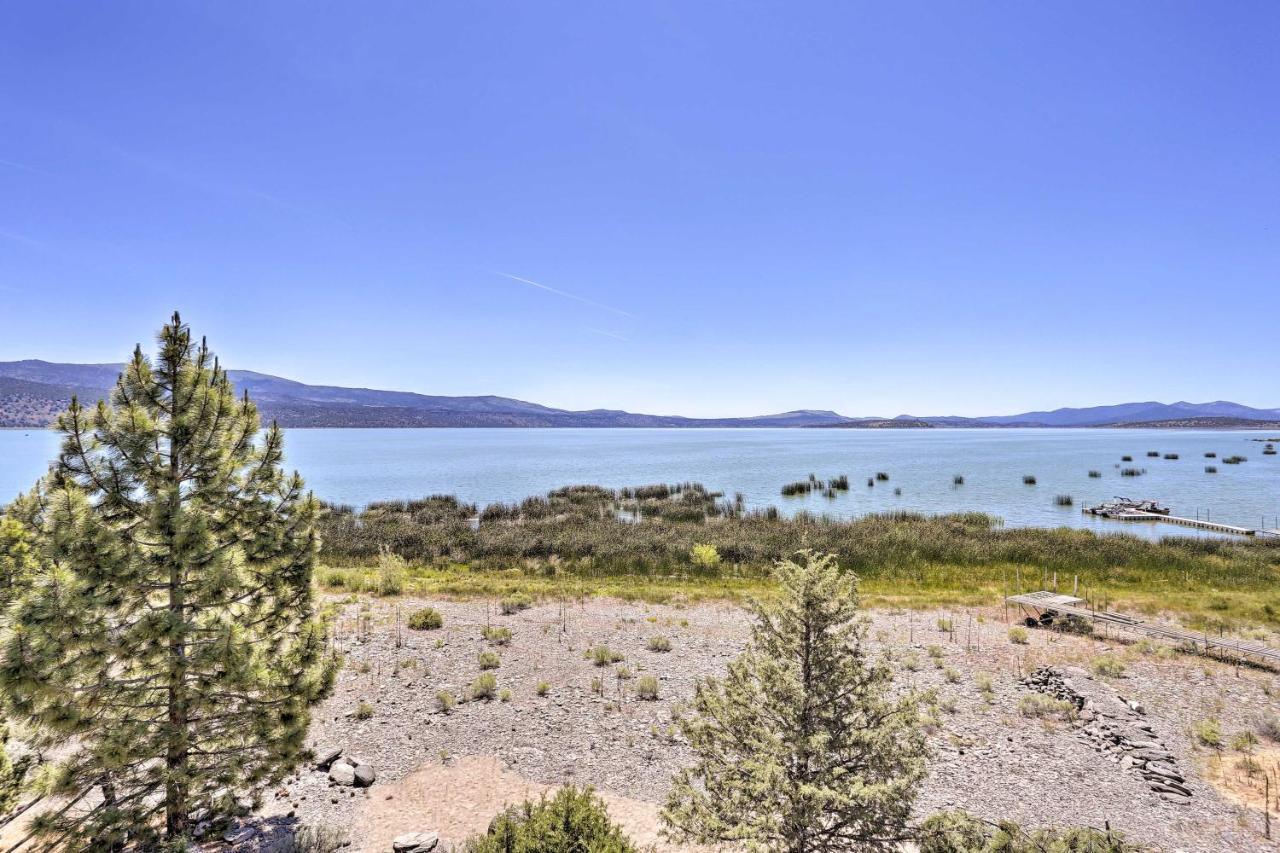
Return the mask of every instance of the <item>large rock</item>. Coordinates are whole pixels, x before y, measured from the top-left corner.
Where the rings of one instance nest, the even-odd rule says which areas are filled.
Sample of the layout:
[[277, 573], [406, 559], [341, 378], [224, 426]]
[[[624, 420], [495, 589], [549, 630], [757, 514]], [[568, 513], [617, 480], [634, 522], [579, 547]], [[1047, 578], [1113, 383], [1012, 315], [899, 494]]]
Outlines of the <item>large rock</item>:
[[329, 748], [331, 749], [320, 750], [316, 752], [315, 768], [318, 770], [328, 770], [342, 754], [342, 748]]
[[339, 762], [334, 764], [329, 771], [329, 779], [338, 785], [350, 786], [354, 785], [356, 781], [356, 769], [348, 764]]
[[354, 768], [354, 782], [357, 787], [368, 787], [372, 785], [376, 779], [376, 771], [371, 765], [365, 764], [360, 764]]
[[396, 837], [392, 844], [393, 853], [428, 853], [437, 846], [439, 839], [438, 834], [433, 832], [411, 832]]

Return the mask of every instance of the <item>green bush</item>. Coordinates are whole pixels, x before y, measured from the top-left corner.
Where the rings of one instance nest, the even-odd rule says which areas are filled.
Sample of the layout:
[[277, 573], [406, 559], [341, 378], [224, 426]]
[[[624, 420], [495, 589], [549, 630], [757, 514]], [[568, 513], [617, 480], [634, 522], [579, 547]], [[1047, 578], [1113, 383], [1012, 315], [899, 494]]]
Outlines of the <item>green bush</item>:
[[533, 601], [528, 595], [518, 592], [502, 599], [499, 606], [502, 613], [508, 615], [514, 614], [529, 608], [533, 605]]
[[491, 650], [483, 650], [478, 657], [478, 664], [481, 670], [488, 670], [497, 669], [500, 665], [500, 659], [497, 653]]
[[375, 710], [371, 704], [363, 700], [358, 703], [355, 712], [355, 718], [359, 720], [368, 720], [374, 716]]
[[690, 551], [690, 560], [696, 567], [709, 570], [718, 567], [721, 561], [721, 556], [714, 545], [706, 544], [695, 544]]
[[1220, 722], [1216, 719], [1210, 718], [1196, 723], [1193, 728], [1193, 733], [1197, 741], [1202, 745], [1217, 749], [1223, 745], [1223, 734]]
[[443, 690], [437, 693], [436, 698], [437, 707], [444, 713], [448, 713], [452, 710], [456, 703], [456, 699], [451, 692]]
[[646, 643], [646, 647], [649, 651], [662, 653], [669, 652], [672, 648], [672, 644], [669, 638], [662, 636], [653, 636], [648, 639]]
[[640, 678], [637, 683], [636, 691], [638, 698], [645, 700], [657, 700], [659, 693], [659, 683], [656, 677], [647, 675]]
[[1124, 663], [1120, 659], [1113, 656], [1102, 656], [1094, 659], [1091, 663], [1091, 668], [1095, 675], [1110, 678], [1118, 678], [1123, 676], [1126, 668]]
[[1010, 642], [1014, 644], [1025, 645], [1029, 645], [1029, 635], [1026, 629], [1020, 626], [1014, 626], [1009, 629], [1008, 635]]
[[408, 618], [407, 624], [410, 629], [417, 630], [433, 630], [440, 629], [443, 625], [443, 619], [440, 613], [433, 608], [427, 607], [412, 612]]
[[612, 650], [606, 645], [598, 645], [588, 650], [586, 654], [586, 658], [592, 661], [597, 667], [603, 667], [623, 660], [624, 656], [620, 653]]
[[505, 627], [495, 626], [487, 626], [482, 631], [483, 638], [494, 645], [505, 645], [509, 644], [513, 636], [511, 630]]
[[546, 797], [509, 808], [492, 820], [487, 832], [469, 839], [464, 846], [466, 853], [578, 853], [637, 853], [637, 848], [609, 818], [605, 805], [590, 789], [570, 785], [562, 788], [550, 799]]
[[497, 693], [497, 683], [496, 676], [491, 672], [484, 672], [472, 683], [468, 689], [468, 699], [475, 700], [483, 699], [488, 700], [494, 698]]

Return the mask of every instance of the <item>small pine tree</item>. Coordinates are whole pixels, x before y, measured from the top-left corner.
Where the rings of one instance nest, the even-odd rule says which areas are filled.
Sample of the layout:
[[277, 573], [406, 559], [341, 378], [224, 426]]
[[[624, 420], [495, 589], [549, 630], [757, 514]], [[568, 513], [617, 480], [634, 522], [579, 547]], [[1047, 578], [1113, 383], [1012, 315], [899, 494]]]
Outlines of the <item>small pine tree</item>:
[[749, 849], [793, 853], [854, 850], [893, 851], [904, 837], [916, 789], [924, 774], [925, 742], [919, 725], [917, 696], [889, 697], [891, 674], [885, 663], [870, 661], [866, 647], [867, 620], [859, 618], [856, 578], [840, 571], [834, 557], [803, 551], [775, 567], [782, 594], [776, 604], [755, 606], [756, 624], [747, 650], [730, 664], [724, 680], [705, 680], [697, 686], [692, 713], [680, 721], [697, 762], [678, 775], [662, 815], [668, 837], [680, 841], [745, 844]]
[[313, 526], [319, 509], [298, 475], [282, 473], [282, 434], [274, 424], [260, 436], [258, 413], [246, 395], [237, 401], [225, 371], [175, 314], [159, 335], [160, 352], [153, 365], [138, 347], [107, 402], [88, 410], [75, 399], [58, 421], [63, 447], [48, 476], [8, 510], [35, 536], [40, 567], [9, 611], [10, 630], [0, 663], [0, 683], [14, 715], [28, 724], [38, 745], [64, 754], [52, 776], [51, 791], [69, 806], [37, 817], [33, 829], [53, 842], [100, 849], [128, 845], [145, 848], [190, 837], [193, 814], [227, 815], [238, 792], [252, 792], [279, 780], [301, 760], [310, 707], [331, 689], [337, 661], [325, 651], [325, 628], [314, 616], [311, 579], [319, 543]]

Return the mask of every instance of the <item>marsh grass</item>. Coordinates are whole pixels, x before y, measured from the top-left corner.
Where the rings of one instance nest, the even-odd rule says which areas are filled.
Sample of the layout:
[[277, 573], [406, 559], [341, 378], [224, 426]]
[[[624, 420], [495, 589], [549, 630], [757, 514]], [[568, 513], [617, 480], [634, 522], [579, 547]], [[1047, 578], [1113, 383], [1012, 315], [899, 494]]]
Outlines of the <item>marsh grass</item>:
[[[474, 508], [440, 496], [411, 504], [377, 504], [362, 512], [332, 506], [321, 520], [323, 566], [315, 573], [322, 587], [346, 594], [362, 588], [366, 578], [375, 578], [383, 544], [404, 559], [402, 584], [405, 595], [504, 599], [520, 593], [534, 600], [566, 600], [596, 594], [634, 602], [677, 603], [770, 596], [769, 572], [775, 559], [805, 547], [835, 554], [844, 568], [858, 573], [868, 606], [936, 607], [988, 605], [999, 600], [1016, 575], [1037, 577], [1044, 571], [1078, 576], [1095, 589], [1104, 589], [1114, 608], [1152, 615], [1163, 611], [1280, 626], [1280, 543], [1177, 536], [1151, 541], [1127, 534], [1073, 529], [1004, 528], [998, 519], [978, 513], [931, 516], [905, 512], [873, 514], [848, 521], [800, 513], [792, 519], [765, 512], [742, 512], [738, 501], [725, 501], [695, 485], [616, 491], [577, 486], [513, 506], [500, 504], [476, 529], [468, 521]], [[715, 565], [696, 565], [688, 557], [696, 544], [714, 547], [722, 559]], [[633, 519], [620, 517], [639, 500], [657, 502]], [[1205, 605], [1211, 596], [1226, 603], [1227, 610], [1211, 613]]]
[[1036, 476], [1032, 475], [1025, 475], [1021, 478], [1024, 485], [1037, 485], [1037, 480]]
[[1055, 504], [1060, 507], [1071, 507], [1074, 503], [1073, 496], [1066, 494], [1060, 494], [1055, 497]]

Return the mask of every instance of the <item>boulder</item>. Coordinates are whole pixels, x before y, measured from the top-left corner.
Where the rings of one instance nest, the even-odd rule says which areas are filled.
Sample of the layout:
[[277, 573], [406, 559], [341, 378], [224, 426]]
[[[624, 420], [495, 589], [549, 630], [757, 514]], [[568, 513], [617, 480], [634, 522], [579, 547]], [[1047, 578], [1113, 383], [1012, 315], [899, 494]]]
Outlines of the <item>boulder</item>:
[[393, 853], [430, 853], [438, 844], [439, 838], [437, 833], [431, 832], [412, 832], [398, 836], [393, 840], [392, 847]]
[[350, 786], [354, 785], [356, 780], [356, 769], [347, 763], [336, 762], [331, 768], [328, 775], [331, 781], [339, 785]]
[[371, 765], [365, 764], [360, 764], [353, 769], [354, 784], [358, 787], [368, 787], [372, 785], [376, 779], [376, 771]]
[[342, 748], [328, 748], [330, 749], [318, 750], [316, 753], [316, 758], [314, 766], [318, 770], [323, 770], [327, 771], [342, 754]]

